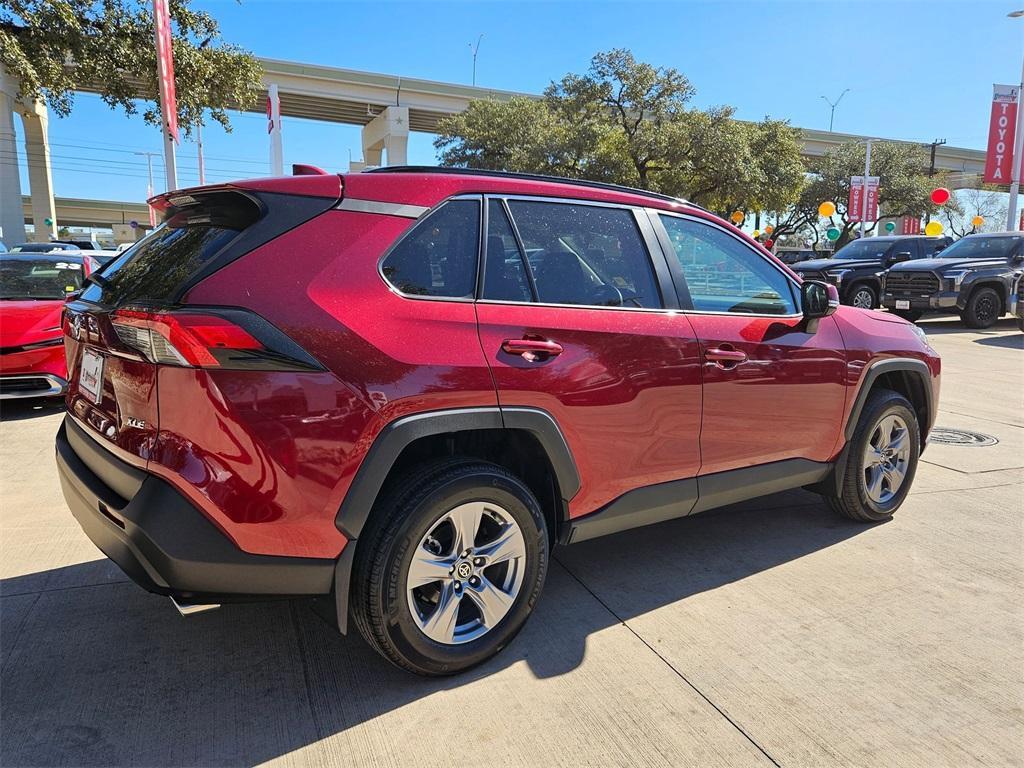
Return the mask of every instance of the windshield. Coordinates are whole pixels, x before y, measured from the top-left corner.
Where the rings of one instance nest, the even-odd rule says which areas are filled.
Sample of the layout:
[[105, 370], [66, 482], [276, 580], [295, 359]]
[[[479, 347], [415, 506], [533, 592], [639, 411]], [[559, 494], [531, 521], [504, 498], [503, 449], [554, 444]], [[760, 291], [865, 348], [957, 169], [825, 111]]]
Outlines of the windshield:
[[23, 299], [63, 299], [68, 293], [79, 290], [82, 286], [83, 276], [83, 268], [80, 262], [51, 258], [21, 259], [0, 259], [0, 299], [6, 300]]
[[853, 259], [881, 259], [893, 245], [893, 240], [881, 240], [874, 238], [865, 238], [848, 244], [835, 253], [832, 258], [836, 260]]
[[56, 243], [27, 243], [12, 247], [11, 253], [45, 253], [65, 251], [78, 251], [76, 247], [64, 244]]
[[1008, 235], [1000, 237], [969, 237], [963, 238], [936, 255], [936, 258], [975, 259], [1007, 259], [1022, 240], [1022, 236], [1016, 235]]

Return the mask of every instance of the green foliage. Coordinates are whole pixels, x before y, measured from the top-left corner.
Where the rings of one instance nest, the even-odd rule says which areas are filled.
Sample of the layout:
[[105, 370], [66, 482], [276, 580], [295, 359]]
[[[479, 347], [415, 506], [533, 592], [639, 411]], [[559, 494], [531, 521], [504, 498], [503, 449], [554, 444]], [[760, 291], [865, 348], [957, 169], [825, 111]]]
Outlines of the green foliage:
[[540, 173], [612, 182], [680, 196], [724, 214], [736, 209], [781, 211], [796, 200], [804, 181], [798, 133], [784, 122], [767, 119], [759, 124], [735, 121], [732, 108], [720, 107], [704, 111], [686, 106], [695, 91], [685, 76], [672, 68], [659, 68], [637, 61], [630, 52], [620, 49], [597, 54], [584, 75], [569, 74], [547, 88], [542, 101], [518, 97], [506, 102], [486, 101], [470, 103], [468, 111], [441, 121], [436, 145], [443, 165]]
[[[153, 22], [150, 2], [135, 0], [0, 0], [0, 62], [19, 83], [22, 97], [43, 99], [58, 116], [66, 116], [72, 111], [74, 91], [89, 83], [111, 108], [122, 107], [128, 115], [136, 114], [138, 94], [149, 102], [143, 112], [145, 121], [160, 126]], [[179, 125], [188, 133], [202, 121], [203, 109], [209, 109], [214, 120], [230, 131], [226, 108], [250, 106], [257, 99], [261, 70], [256, 58], [240, 48], [222, 41], [217, 22], [208, 13], [191, 9], [189, 0], [169, 0], [172, 31]]]

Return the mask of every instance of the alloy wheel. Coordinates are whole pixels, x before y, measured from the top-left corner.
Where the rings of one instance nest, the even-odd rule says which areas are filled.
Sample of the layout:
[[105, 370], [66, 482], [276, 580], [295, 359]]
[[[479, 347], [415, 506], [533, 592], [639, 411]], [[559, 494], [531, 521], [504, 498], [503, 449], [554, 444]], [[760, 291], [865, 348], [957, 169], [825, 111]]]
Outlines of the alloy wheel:
[[866, 493], [871, 500], [878, 504], [887, 504], [894, 498], [901, 488], [907, 473], [910, 457], [911, 442], [907, 424], [897, 415], [888, 415], [879, 421], [872, 432], [864, 450], [864, 478]]
[[524, 580], [526, 560], [526, 546], [522, 531], [508, 511], [493, 502], [469, 502], [453, 508], [436, 521], [415, 547], [407, 578], [406, 591], [409, 608], [417, 626], [430, 640], [449, 645], [469, 642], [482, 636], [495, 627], [508, 613], [515, 601]]
[[871, 291], [865, 287], [856, 291], [852, 299], [852, 305], [855, 307], [865, 309], [874, 309], [874, 297]]
[[979, 322], [987, 324], [996, 319], [997, 311], [997, 302], [991, 295], [983, 295], [978, 300], [975, 307], [975, 314]]

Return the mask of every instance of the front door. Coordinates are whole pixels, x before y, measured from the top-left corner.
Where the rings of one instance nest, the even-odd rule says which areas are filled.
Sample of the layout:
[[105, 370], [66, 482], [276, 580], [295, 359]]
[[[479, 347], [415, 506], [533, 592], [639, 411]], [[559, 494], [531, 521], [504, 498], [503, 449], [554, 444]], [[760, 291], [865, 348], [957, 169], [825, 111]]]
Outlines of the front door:
[[703, 412], [701, 436], [701, 475], [797, 458], [825, 463], [837, 450], [837, 425], [841, 423], [846, 398], [844, 345], [833, 318], [823, 318], [813, 333], [806, 331], [798, 306], [798, 284], [777, 264], [722, 226], [696, 217], [659, 213], [652, 218], [667, 251], [683, 308], [699, 338], [703, 373]]
[[[486, 206], [488, 223], [483, 282], [477, 308], [481, 342], [492, 371], [502, 408], [524, 406], [546, 410], [560, 426], [576, 461], [583, 488], [569, 504], [572, 517], [592, 512], [634, 488], [695, 476], [699, 468], [701, 394], [698, 344], [687, 317], [678, 311], [668, 272], [645, 212], [630, 207], [563, 201], [490, 197]], [[651, 248], [662, 262], [651, 261]]]

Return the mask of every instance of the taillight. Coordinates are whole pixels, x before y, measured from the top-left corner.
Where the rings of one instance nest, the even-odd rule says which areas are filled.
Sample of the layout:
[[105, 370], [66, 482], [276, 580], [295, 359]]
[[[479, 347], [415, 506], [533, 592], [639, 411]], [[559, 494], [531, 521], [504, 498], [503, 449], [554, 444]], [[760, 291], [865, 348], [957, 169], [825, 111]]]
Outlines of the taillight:
[[236, 309], [152, 311], [141, 309], [124, 309], [113, 312], [111, 323], [121, 343], [140, 354], [151, 362], [185, 367], [278, 370], [321, 370], [322, 366], [296, 343], [266, 321], [253, 313]]

